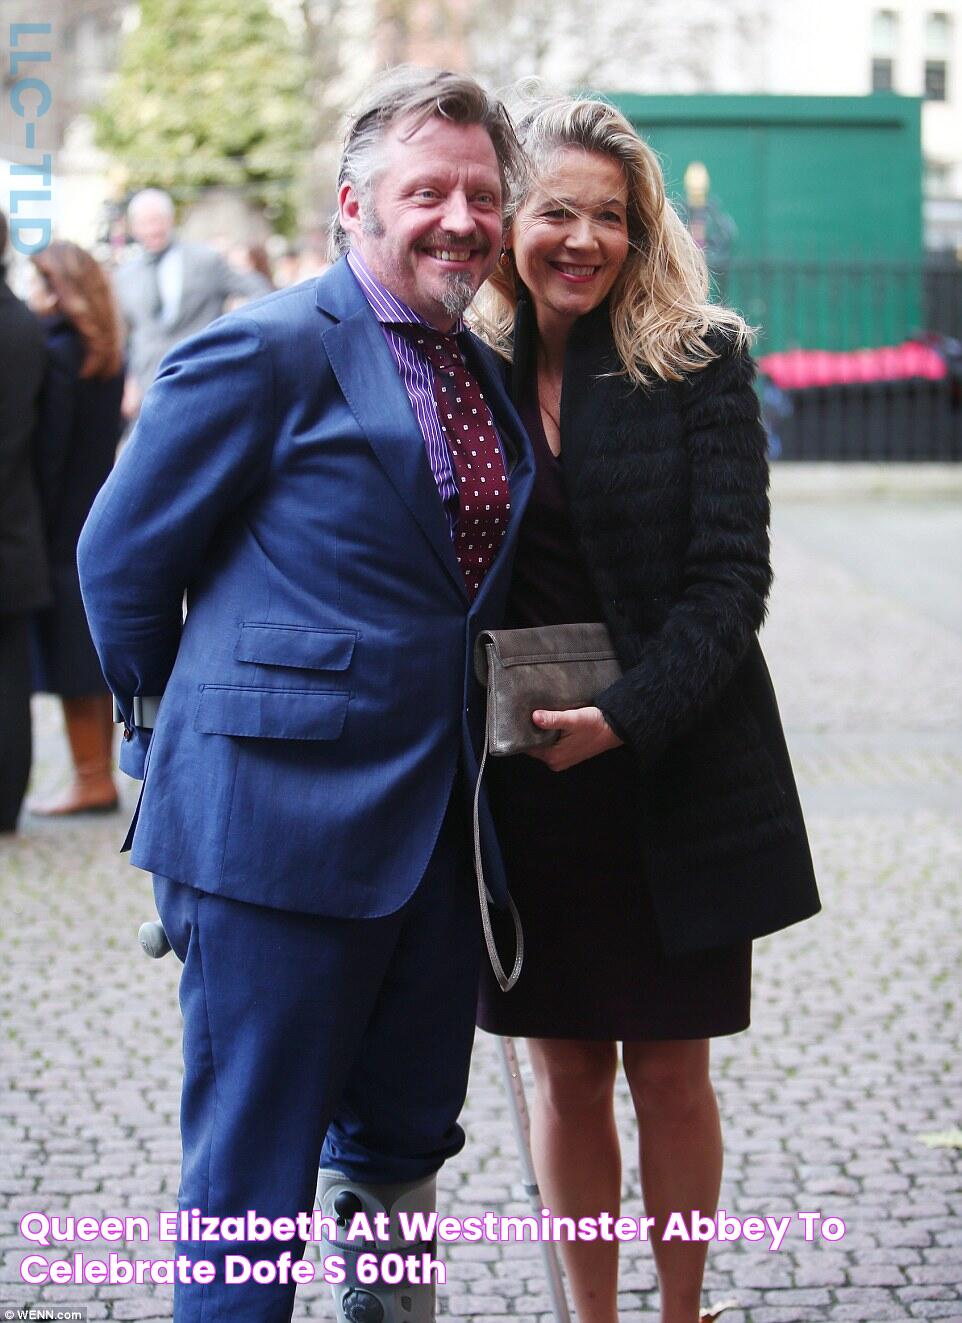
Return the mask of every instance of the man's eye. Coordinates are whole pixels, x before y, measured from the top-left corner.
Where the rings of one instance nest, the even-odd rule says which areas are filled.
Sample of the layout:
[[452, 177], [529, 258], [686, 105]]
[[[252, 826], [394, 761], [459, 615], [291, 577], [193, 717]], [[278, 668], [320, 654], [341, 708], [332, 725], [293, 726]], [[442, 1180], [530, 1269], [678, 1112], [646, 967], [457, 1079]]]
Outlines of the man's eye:
[[474, 200], [476, 204], [487, 207], [497, 205], [497, 199], [494, 194], [486, 192], [475, 195]]

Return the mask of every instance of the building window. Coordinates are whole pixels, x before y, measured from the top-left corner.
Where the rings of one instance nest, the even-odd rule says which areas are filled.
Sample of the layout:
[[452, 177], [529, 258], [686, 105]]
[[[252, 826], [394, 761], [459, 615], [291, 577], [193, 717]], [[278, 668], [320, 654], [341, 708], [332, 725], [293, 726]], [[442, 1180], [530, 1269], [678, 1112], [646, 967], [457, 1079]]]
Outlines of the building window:
[[894, 90], [894, 76], [893, 61], [888, 58], [874, 58], [871, 63], [871, 89], [873, 93], [890, 92]]
[[951, 20], [949, 14], [942, 12], [934, 12], [928, 14], [926, 18], [925, 37], [925, 48], [927, 56], [934, 58], [946, 58], [950, 52], [951, 32]]
[[871, 89], [873, 93], [894, 92], [895, 76], [895, 58], [898, 50], [899, 16], [895, 10], [887, 9], [873, 11], [871, 23], [871, 63], [870, 67]]
[[948, 58], [951, 50], [952, 32], [952, 19], [946, 12], [931, 12], [926, 15], [925, 35], [924, 94], [926, 101], [945, 101], [947, 96], [948, 70]]
[[898, 38], [899, 17], [895, 10], [885, 9], [875, 11], [872, 18], [872, 54], [881, 57], [894, 57], [897, 50]]
[[930, 198], [952, 198], [952, 181], [953, 167], [949, 164], [927, 160], [924, 166], [924, 191], [926, 196]]
[[947, 66], [945, 60], [926, 60], [924, 71], [924, 95], [926, 100], [933, 101], [946, 101]]

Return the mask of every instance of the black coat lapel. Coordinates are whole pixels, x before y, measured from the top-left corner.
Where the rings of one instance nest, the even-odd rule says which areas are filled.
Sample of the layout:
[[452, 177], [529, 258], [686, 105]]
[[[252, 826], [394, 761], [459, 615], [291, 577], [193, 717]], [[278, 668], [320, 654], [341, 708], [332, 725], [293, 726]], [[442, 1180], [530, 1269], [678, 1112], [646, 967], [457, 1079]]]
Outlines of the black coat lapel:
[[[613, 402], [628, 389], [624, 377], [607, 375], [618, 371], [618, 362], [611, 339], [609, 306], [607, 301], [577, 321], [571, 332], [566, 352], [561, 403], [561, 466], [569, 497], [574, 493], [595, 434], [602, 431]], [[532, 302], [527, 291], [522, 291], [516, 310], [511, 383], [512, 397], [518, 407], [531, 386], [536, 369], [537, 324]]]
[[619, 364], [611, 338], [609, 305], [607, 300], [596, 309], [578, 320], [572, 330], [566, 350], [560, 417], [562, 467], [569, 497], [574, 494], [588, 454], [596, 435], [603, 435], [610, 418], [610, 410], [618, 395], [626, 392], [625, 378], [618, 375]]

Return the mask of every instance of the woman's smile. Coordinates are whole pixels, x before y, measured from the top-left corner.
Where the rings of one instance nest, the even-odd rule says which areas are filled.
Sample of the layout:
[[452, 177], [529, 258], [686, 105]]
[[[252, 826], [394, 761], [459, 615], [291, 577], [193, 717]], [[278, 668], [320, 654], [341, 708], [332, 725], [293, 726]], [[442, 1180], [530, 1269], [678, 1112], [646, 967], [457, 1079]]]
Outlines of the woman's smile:
[[541, 180], [520, 209], [509, 236], [519, 275], [531, 294], [542, 329], [550, 322], [566, 326], [601, 303], [609, 293], [628, 256], [628, 189], [622, 165], [610, 157], [575, 147], [560, 152], [550, 171]]

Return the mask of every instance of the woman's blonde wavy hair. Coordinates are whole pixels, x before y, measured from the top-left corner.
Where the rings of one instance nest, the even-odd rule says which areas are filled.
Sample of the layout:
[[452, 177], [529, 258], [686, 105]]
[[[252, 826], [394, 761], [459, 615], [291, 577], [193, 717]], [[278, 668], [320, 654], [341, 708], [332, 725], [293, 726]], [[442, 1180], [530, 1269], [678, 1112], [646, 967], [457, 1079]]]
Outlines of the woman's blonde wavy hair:
[[[626, 375], [638, 385], [651, 385], [654, 378], [679, 381], [684, 373], [700, 369], [717, 355], [705, 340], [709, 332], [716, 329], [740, 347], [751, 344], [753, 332], [738, 313], [709, 301], [710, 280], [704, 256], [666, 197], [663, 176], [657, 156], [616, 108], [596, 98], [542, 97], [532, 103], [529, 92], [528, 103], [517, 118], [517, 132], [528, 159], [529, 173], [524, 194], [514, 202], [507, 224], [524, 208], [525, 197], [545, 179], [562, 150], [574, 147], [611, 158], [622, 164], [628, 187], [628, 255], [610, 295], [611, 324], [616, 350]], [[496, 269], [475, 307], [474, 321], [481, 334], [503, 355], [510, 358], [520, 282], [513, 261]]]

